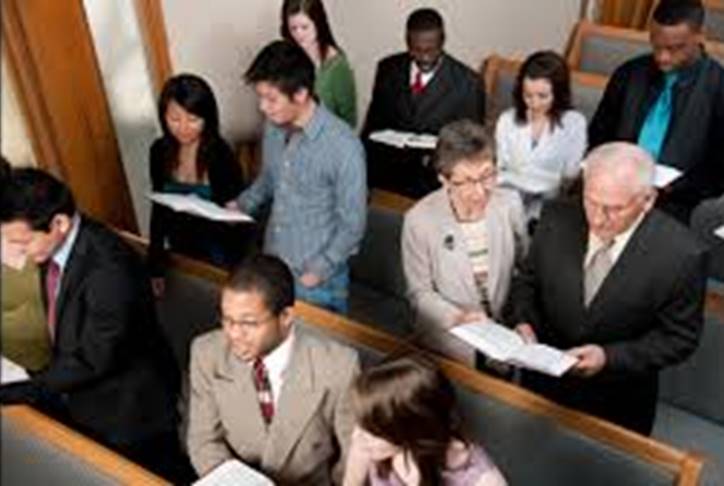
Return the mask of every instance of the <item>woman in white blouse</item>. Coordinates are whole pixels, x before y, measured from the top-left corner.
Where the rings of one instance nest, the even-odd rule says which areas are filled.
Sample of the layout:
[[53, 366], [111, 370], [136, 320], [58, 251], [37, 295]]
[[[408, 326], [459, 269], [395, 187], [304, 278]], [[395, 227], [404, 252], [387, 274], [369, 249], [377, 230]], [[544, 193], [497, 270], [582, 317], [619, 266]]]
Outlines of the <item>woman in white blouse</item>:
[[526, 58], [518, 73], [513, 93], [514, 106], [500, 115], [496, 128], [496, 140], [498, 153], [499, 183], [516, 189], [521, 193], [528, 219], [533, 221], [539, 217], [543, 200], [557, 195], [562, 187], [577, 177], [580, 171], [580, 164], [587, 146], [587, 129], [585, 117], [579, 112], [572, 109], [569, 71], [564, 59], [554, 51], [539, 51]]

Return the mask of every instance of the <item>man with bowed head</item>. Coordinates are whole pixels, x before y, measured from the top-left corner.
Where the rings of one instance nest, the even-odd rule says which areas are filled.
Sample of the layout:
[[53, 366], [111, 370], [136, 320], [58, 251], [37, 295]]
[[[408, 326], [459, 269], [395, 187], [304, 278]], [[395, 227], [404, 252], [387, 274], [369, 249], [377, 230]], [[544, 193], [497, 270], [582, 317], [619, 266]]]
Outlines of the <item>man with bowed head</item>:
[[589, 154], [584, 163], [583, 201], [554, 201], [545, 207], [527, 259], [512, 288], [509, 321], [527, 341], [537, 341], [566, 350], [579, 360], [563, 378], [553, 378], [533, 372], [524, 372], [523, 384], [563, 404], [604, 418], [644, 434], [650, 434], [654, 421], [658, 390], [658, 371], [685, 360], [697, 347], [702, 327], [706, 273], [706, 251], [689, 230], [654, 207], [657, 192], [652, 186], [654, 166], [650, 155], [640, 147], [626, 142], [615, 142], [600, 146]]

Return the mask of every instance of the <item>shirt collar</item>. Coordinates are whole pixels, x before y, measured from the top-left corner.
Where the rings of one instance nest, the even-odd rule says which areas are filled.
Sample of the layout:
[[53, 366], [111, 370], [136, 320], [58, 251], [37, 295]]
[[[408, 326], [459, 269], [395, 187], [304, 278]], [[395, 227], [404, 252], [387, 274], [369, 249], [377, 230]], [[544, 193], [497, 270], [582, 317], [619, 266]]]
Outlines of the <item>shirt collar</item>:
[[[622, 253], [631, 238], [633, 234], [640, 225], [646, 213], [642, 212], [632, 224], [623, 232], [614, 237], [614, 242], [609, 250], [613, 261], [615, 262]], [[585, 262], [587, 266], [589, 261], [599, 248], [606, 244], [590, 231], [589, 233], [588, 244], [588, 249]]]
[[291, 355], [293, 344], [295, 338], [294, 333], [294, 328], [292, 325], [292, 328], [285, 340], [269, 353], [261, 359], [262, 360], [271, 378], [276, 378], [281, 377], [288, 365]]
[[71, 230], [61, 245], [55, 252], [52, 257], [53, 262], [56, 263], [62, 272], [64, 271], [78, 235], [80, 224], [80, 217], [76, 212], [71, 221]]

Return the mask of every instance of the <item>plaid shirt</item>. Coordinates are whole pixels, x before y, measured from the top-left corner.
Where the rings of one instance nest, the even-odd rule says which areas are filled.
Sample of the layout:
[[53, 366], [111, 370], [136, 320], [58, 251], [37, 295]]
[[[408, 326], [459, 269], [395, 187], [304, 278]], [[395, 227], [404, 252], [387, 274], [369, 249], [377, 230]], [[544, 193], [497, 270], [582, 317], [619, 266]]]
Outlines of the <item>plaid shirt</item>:
[[357, 251], [365, 229], [367, 188], [364, 151], [358, 138], [345, 123], [334, 116], [322, 106], [316, 106], [314, 115], [302, 131], [292, 132], [267, 122], [264, 129], [263, 146], [263, 166], [259, 176], [250, 187], [239, 196], [238, 202], [243, 211], [253, 214], [265, 203], [272, 199], [271, 215], [266, 231], [264, 248], [266, 252], [279, 256], [289, 265], [297, 276], [309, 271], [326, 280]]

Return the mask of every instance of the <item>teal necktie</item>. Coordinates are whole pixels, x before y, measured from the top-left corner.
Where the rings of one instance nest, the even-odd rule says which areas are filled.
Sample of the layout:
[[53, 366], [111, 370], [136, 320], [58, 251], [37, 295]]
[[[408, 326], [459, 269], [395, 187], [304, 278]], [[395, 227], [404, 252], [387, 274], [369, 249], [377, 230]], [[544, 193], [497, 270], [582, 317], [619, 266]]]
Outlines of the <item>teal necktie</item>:
[[658, 98], [647, 114], [645, 121], [640, 131], [638, 139], [638, 145], [647, 150], [656, 161], [658, 161], [663, 145], [666, 134], [671, 120], [672, 106], [672, 89], [678, 77], [678, 73], [672, 72], [665, 74], [664, 87]]

